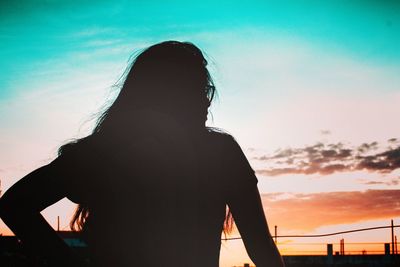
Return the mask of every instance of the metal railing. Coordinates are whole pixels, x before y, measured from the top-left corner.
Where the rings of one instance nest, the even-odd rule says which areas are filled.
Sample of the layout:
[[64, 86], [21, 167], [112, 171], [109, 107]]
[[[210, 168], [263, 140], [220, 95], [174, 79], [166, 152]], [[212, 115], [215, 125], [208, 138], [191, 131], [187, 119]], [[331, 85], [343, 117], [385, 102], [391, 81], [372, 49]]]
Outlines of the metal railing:
[[[284, 254], [290, 253], [298, 255], [326, 255], [329, 251], [328, 246], [330, 245], [331, 254], [333, 251], [333, 245], [340, 247], [340, 252], [336, 252], [336, 254], [343, 255], [353, 255], [390, 254], [398, 254], [397, 243], [397, 236], [394, 235], [394, 229], [400, 227], [400, 225], [394, 225], [393, 220], [391, 220], [391, 225], [354, 229], [342, 231], [320, 234], [294, 235], [277, 235], [277, 226], [275, 226], [275, 233], [272, 237], [277, 245], [281, 250], [283, 249], [287, 252]], [[340, 243], [325, 242], [311, 243], [279, 243], [277, 238], [316, 238], [347, 234], [352, 233], [370, 231], [380, 229], [391, 229], [391, 242], [352, 242], [346, 243], [346, 252], [344, 249], [344, 239], [340, 239]], [[322, 247], [325, 249], [315, 250], [306, 250], [292, 249], [297, 246]], [[229, 238], [222, 238], [223, 241], [241, 240], [241, 237], [231, 237]], [[380, 246], [381, 249], [377, 248]]]

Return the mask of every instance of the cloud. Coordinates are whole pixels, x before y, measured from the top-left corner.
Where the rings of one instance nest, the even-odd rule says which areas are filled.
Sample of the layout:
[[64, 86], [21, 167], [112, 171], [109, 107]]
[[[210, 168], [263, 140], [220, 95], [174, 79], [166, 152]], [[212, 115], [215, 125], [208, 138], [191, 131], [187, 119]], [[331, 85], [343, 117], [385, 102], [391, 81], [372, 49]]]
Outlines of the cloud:
[[376, 150], [378, 148], [378, 144], [377, 142], [373, 142], [371, 143], [364, 143], [360, 146], [358, 147], [358, 151], [362, 153], [368, 152], [368, 151], [372, 150]]
[[366, 220], [387, 219], [400, 216], [400, 190], [368, 190], [366, 191], [335, 192], [304, 194], [284, 194], [285, 198], [280, 198], [283, 194], [274, 193], [272, 194], [262, 194], [262, 200], [269, 222], [277, 225], [282, 229], [286, 229], [304, 231], [311, 231], [322, 226], [353, 223]]
[[[313, 174], [328, 175], [337, 172], [355, 171], [364, 170], [371, 172], [389, 173], [396, 169], [400, 168], [400, 145], [396, 147], [389, 146], [384, 152], [376, 152], [379, 148], [378, 142], [364, 143], [357, 147], [346, 147], [342, 142], [329, 144], [319, 143], [301, 148], [290, 148], [280, 149], [271, 155], [265, 155], [254, 158], [261, 161], [268, 166], [257, 170], [257, 173], [261, 175], [274, 176], [292, 174], [304, 174], [309, 175]], [[391, 145], [397, 142], [397, 138], [392, 138], [387, 141]]]
[[370, 185], [380, 185], [395, 186], [400, 184], [400, 177], [396, 177], [398, 178], [394, 178], [387, 181], [375, 181], [377, 180], [364, 181], [363, 184]]
[[361, 160], [354, 169], [361, 170], [378, 171], [386, 173], [394, 170], [400, 167], [400, 146], [396, 147], [398, 148], [392, 149], [392, 148], [382, 153], [377, 154], [370, 156], [359, 156], [356, 158]]

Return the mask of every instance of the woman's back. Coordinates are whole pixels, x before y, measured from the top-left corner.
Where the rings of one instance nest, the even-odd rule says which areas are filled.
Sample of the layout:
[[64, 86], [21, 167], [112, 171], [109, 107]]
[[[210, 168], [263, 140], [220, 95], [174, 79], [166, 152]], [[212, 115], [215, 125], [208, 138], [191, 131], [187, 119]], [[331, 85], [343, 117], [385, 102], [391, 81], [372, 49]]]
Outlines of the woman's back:
[[[80, 203], [84, 203], [91, 208], [84, 230], [84, 234], [97, 265], [109, 266], [117, 260], [121, 262], [115, 266], [130, 266], [134, 264], [144, 264], [148, 266], [218, 266], [220, 243], [229, 191], [230, 176], [233, 172], [226, 169], [249, 165], [241, 155], [233, 155], [235, 143], [230, 136], [211, 130], [193, 134], [162, 116], [161, 120], [169, 125], [169, 128], [156, 129], [163, 125], [160, 121], [151, 125], [142, 125], [144, 131], [130, 134], [125, 133], [114, 142], [105, 144], [94, 137], [84, 141], [76, 151], [72, 150], [64, 155], [64, 162], [72, 158], [74, 162], [70, 168], [74, 170], [77, 183], [81, 184], [80, 193], [75, 185], [71, 187], [71, 200]], [[255, 183], [255, 177], [241, 177]], [[237, 157], [237, 163], [229, 162], [233, 156]], [[253, 175], [249, 166], [248, 176]], [[88, 151], [82, 154], [82, 150]]]

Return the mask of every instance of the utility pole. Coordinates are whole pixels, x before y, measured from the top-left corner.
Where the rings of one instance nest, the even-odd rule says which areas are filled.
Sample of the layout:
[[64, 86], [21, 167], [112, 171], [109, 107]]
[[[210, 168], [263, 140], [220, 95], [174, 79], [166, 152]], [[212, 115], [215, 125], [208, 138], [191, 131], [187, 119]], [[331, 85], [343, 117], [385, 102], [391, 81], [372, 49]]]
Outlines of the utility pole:
[[394, 227], [393, 218], [391, 221], [391, 232], [392, 248], [392, 254], [395, 254], [395, 247], [394, 232]]

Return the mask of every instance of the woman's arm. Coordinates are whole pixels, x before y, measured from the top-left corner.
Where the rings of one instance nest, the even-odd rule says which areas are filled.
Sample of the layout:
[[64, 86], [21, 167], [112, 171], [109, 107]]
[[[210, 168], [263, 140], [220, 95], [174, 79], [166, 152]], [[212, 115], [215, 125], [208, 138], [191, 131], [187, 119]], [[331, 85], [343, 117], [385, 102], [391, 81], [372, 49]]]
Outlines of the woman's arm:
[[32, 172], [20, 180], [9, 189], [0, 200], [0, 215], [5, 224], [10, 228], [28, 250], [36, 256], [42, 257], [48, 260], [55, 266], [77, 266], [77, 260], [72, 251], [47, 222], [40, 213], [44, 209], [65, 197], [67, 191], [62, 181], [60, 166], [57, 166], [57, 159], [55, 161]]
[[284, 264], [279, 252], [270, 234], [264, 213], [259, 192], [256, 185], [252, 186], [247, 186], [240, 189], [240, 193], [231, 196], [228, 201], [228, 205], [232, 213], [246, 248], [248, 254], [257, 267], [283, 267]]
[[260, 194], [257, 187], [257, 178], [245, 155], [235, 140], [231, 137], [227, 136], [224, 141], [225, 145], [223, 149], [224, 153], [223, 166], [229, 166], [226, 171], [225, 189], [227, 193], [227, 203], [231, 211], [244, 243], [248, 254], [257, 267], [283, 267], [284, 265], [278, 250], [270, 234], [262, 205]]

